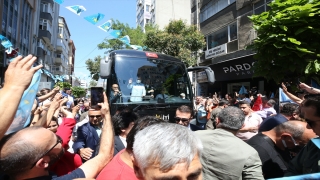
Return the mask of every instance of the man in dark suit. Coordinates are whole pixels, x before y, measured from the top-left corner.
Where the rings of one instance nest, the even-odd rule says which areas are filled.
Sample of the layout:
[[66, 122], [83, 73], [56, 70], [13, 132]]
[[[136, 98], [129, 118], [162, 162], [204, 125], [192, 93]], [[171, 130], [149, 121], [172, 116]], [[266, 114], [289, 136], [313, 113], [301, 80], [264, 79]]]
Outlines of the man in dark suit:
[[138, 118], [138, 115], [132, 111], [133, 110], [129, 108], [125, 108], [120, 112], [112, 117], [113, 124], [114, 126], [115, 136], [114, 143], [115, 141], [114, 152], [114, 156], [123, 149], [127, 147], [126, 137], [132, 128]]
[[88, 112], [89, 122], [85, 124], [78, 128], [77, 133], [77, 139], [74, 143], [73, 146], [74, 152], [79, 154], [81, 157], [83, 162], [84, 162], [94, 157], [96, 153], [95, 152], [99, 143], [102, 125], [102, 120], [101, 111], [97, 109], [90, 109]]
[[179, 107], [178, 107], [176, 111], [175, 119], [176, 123], [187, 127], [191, 130], [193, 131], [202, 130], [201, 128], [197, 126], [190, 123], [190, 122], [192, 118], [192, 114], [193, 114], [192, 110], [189, 106], [183, 105]]

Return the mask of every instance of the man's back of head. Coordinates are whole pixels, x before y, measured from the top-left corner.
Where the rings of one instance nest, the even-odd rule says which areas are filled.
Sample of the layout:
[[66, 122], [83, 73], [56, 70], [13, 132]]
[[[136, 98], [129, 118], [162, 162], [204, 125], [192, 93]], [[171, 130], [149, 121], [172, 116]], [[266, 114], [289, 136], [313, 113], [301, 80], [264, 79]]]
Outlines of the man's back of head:
[[217, 128], [221, 128], [230, 130], [235, 131], [237, 131], [242, 128], [245, 118], [245, 116], [243, 112], [239, 108], [230, 106], [231, 107], [224, 108], [218, 115], [218, 123]]
[[178, 179], [185, 179], [193, 177], [193, 179], [201, 179], [201, 173], [202, 167], [199, 158], [203, 147], [201, 142], [192, 132], [178, 124], [165, 123], [161, 123], [147, 127], [136, 134], [133, 149], [135, 172], [138, 178], [149, 179], [164, 179], [170, 177], [175, 177]]
[[32, 163], [36, 163], [45, 155], [44, 152], [48, 149], [52, 142], [52, 137], [55, 135], [50, 131], [38, 126], [32, 126], [34, 127], [29, 127], [7, 136], [0, 141], [0, 172], [3, 172], [8, 175], [12, 177], [24, 177], [20, 175], [27, 173], [36, 165]]

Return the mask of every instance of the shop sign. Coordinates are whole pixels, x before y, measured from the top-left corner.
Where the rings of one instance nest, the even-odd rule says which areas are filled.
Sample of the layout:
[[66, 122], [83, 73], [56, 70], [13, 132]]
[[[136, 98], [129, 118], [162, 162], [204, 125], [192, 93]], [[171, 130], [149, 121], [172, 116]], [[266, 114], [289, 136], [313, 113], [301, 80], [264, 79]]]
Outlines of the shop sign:
[[218, 56], [223, 55], [227, 53], [227, 44], [224, 44], [213, 48], [206, 51], [205, 52], [205, 59], [207, 59]]
[[252, 78], [252, 77], [254, 73], [253, 66], [255, 62], [255, 61], [251, 55], [250, 57], [246, 57], [216, 64], [210, 66], [215, 73], [216, 77], [215, 75], [217, 81], [223, 81], [232, 80], [243, 79]]

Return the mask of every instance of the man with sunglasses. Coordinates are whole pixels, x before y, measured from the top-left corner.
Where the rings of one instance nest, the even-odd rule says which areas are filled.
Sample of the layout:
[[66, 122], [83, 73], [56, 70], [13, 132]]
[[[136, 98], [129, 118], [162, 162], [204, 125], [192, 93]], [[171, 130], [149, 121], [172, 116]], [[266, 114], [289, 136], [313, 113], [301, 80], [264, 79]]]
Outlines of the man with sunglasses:
[[192, 114], [193, 114], [192, 110], [189, 106], [183, 105], [177, 108], [175, 118], [174, 118], [177, 124], [179, 124], [189, 128], [189, 129], [193, 131], [202, 130], [202, 129], [195, 125], [190, 123], [190, 122], [192, 118]]
[[[288, 172], [284, 175], [287, 176], [301, 175], [303, 174], [316, 173], [320, 172], [319, 167], [320, 158], [319, 154], [320, 150], [320, 138], [318, 137], [317, 137], [308, 142], [308, 143], [301, 151], [291, 162], [289, 165]], [[308, 124], [309, 128], [313, 128], [312, 129], [319, 137], [320, 133], [320, 96], [311, 96], [313, 97], [309, 97], [301, 103], [301, 113]]]
[[79, 154], [82, 159], [83, 163], [84, 162], [94, 157], [96, 153], [96, 149], [99, 143], [102, 125], [102, 119], [101, 112], [98, 107], [95, 107], [95, 109], [89, 109], [88, 114], [89, 122], [86, 123], [79, 127], [78, 126], [77, 133], [77, 138], [73, 145], [73, 148], [74, 152]]

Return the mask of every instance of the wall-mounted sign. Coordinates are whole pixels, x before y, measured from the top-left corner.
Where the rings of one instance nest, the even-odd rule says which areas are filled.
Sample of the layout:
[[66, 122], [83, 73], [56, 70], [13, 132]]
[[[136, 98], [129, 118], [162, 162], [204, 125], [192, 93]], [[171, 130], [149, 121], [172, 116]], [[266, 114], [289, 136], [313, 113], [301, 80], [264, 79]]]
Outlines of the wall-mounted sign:
[[215, 75], [217, 81], [224, 81], [241, 79], [252, 78], [252, 77], [254, 73], [253, 66], [255, 62], [255, 58], [254, 60], [252, 55], [247, 57], [245, 57], [233, 60], [220, 63], [216, 64], [210, 66], [215, 73], [216, 77]]
[[197, 72], [197, 83], [203, 83], [208, 82], [208, 78], [206, 72], [204, 71], [199, 71], [201, 72]]
[[223, 45], [218, 46], [210, 49], [206, 51], [205, 52], [205, 59], [207, 59], [218, 56], [223, 55], [227, 53], [227, 44], [223, 44]]

